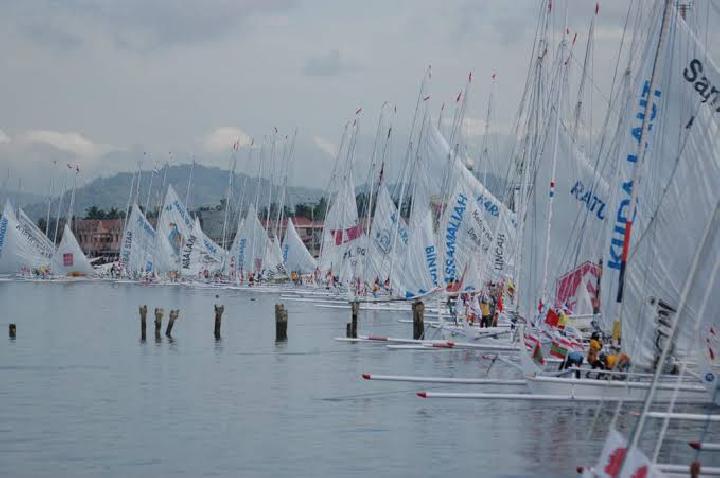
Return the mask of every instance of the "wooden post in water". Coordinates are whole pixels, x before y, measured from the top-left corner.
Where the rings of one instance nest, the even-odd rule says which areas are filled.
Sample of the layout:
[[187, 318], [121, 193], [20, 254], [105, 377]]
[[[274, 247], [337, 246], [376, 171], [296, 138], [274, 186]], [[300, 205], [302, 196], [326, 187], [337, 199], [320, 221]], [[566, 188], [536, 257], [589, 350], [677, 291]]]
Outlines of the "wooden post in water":
[[144, 342], [146, 339], [146, 325], [147, 309], [147, 305], [143, 305], [139, 307], [139, 311], [141, 322], [141, 340]]
[[155, 316], [154, 327], [155, 325], [155, 337], [156, 341], [160, 340], [162, 324], [163, 315], [165, 310], [161, 308], [155, 308], [154, 312]]
[[171, 333], [174, 323], [179, 317], [179, 309], [175, 310], [171, 309], [169, 313], [169, 320], [166, 331], [165, 335], [169, 338], [171, 338]]
[[424, 311], [425, 307], [423, 301], [418, 301], [413, 303], [412, 307], [413, 317], [413, 340], [419, 340], [424, 338]]
[[16, 324], [12, 323], [10, 324], [9, 325], [9, 338], [11, 339], [15, 339], [16, 337]]
[[216, 340], [221, 340], [220, 330], [221, 332], [221, 321], [222, 315], [224, 311], [224, 306], [215, 304], [214, 307], [215, 314], [214, 335]]
[[346, 322], [346, 338], [352, 338], [352, 325], [349, 321], [347, 324]]
[[287, 327], [288, 317], [287, 312], [283, 304], [275, 304], [275, 313], [276, 335], [276, 342], [285, 341], [287, 340]]
[[352, 318], [351, 332], [352, 338], [357, 339], [358, 337], [358, 321], [359, 307], [360, 305], [358, 301], [351, 302]]

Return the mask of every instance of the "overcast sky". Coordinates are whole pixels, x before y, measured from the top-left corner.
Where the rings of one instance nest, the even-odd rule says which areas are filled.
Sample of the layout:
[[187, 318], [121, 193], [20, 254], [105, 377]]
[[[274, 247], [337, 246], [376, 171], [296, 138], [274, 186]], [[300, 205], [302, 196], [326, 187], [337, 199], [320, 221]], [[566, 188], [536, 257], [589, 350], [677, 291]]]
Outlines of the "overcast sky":
[[[267, 135], [275, 126], [283, 133], [298, 127], [298, 153], [291, 183], [323, 187], [332, 163], [331, 153], [339, 141], [343, 122], [362, 106], [362, 133], [373, 135], [380, 105], [387, 99], [397, 105], [399, 130], [408, 125], [423, 70], [432, 64], [430, 91], [435, 112], [443, 101], [452, 102], [470, 70], [474, 75], [465, 131], [472, 137], [482, 133], [491, 73], [496, 72], [497, 117], [493, 130], [509, 130], [522, 90], [540, 1], [536, 0], [417, 0], [395, 1], [211, 0], [184, 2], [173, 0], [29, 0], [0, 2], [0, 164], [10, 171], [13, 189], [21, 177], [26, 190], [46, 191], [54, 160], [80, 164], [83, 180], [133, 168], [146, 150], [151, 161], [164, 161], [172, 150], [175, 162], [186, 162], [192, 153], [204, 164], [226, 166], [232, 142]], [[598, 90], [607, 92], [624, 21], [627, 0], [603, 0], [598, 18], [594, 68]], [[582, 56], [595, 0], [571, 0], [569, 27], [579, 35], [574, 54]], [[397, 139], [394, 154], [403, 148]], [[555, 10], [565, 9], [561, 0]], [[367, 146], [358, 153], [368, 155]]]

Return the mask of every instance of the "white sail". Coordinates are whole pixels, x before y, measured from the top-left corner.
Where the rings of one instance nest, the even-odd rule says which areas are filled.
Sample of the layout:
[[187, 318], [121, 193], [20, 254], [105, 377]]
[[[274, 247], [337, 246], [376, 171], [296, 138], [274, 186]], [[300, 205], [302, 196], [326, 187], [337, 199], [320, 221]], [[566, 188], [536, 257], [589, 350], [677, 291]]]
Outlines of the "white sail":
[[168, 186], [163, 208], [157, 226], [157, 232], [158, 236], [156, 242], [157, 269], [161, 272], [179, 271], [181, 267], [181, 256], [185, 242], [190, 235], [194, 226], [194, 222], [172, 186]]
[[283, 257], [283, 253], [277, 238], [273, 236], [273, 237], [267, 240], [267, 248], [265, 256], [265, 273], [269, 279], [277, 279], [287, 277], [287, 271], [286, 273]]
[[398, 257], [399, 261], [396, 267], [399, 272], [397, 287], [400, 295], [409, 298], [425, 294], [440, 286], [440, 266], [437, 248], [434, 240], [432, 215], [429, 205], [416, 203], [414, 198], [413, 210], [410, 220], [410, 233], [409, 242], [404, 255]]
[[[458, 159], [454, 168], [455, 188], [448, 201], [440, 223], [439, 238], [443, 268], [442, 272], [444, 283], [450, 286], [459, 286], [464, 280], [466, 276], [476, 281], [499, 281], [514, 275], [513, 257], [516, 239], [516, 224], [515, 215], [486, 189]], [[479, 271], [469, 270], [472, 256], [477, 256], [476, 264]], [[462, 287], [473, 289], [482, 289], [484, 284], [468, 284]]]
[[359, 221], [352, 174], [348, 173], [325, 219], [322, 243], [322, 251], [319, 263], [323, 272], [339, 276], [341, 281], [347, 282], [355, 278], [358, 268], [361, 264], [361, 259], [364, 255], [366, 246], [362, 226]]
[[245, 219], [240, 222], [229, 254], [229, 258], [226, 262], [226, 274], [233, 276], [246, 276], [252, 272], [256, 273], [261, 271], [264, 266], [264, 258], [267, 247], [268, 237], [258, 218], [254, 204], [250, 204]]
[[154, 257], [154, 253], [156, 241], [156, 234], [153, 228], [137, 205], [133, 204], [130, 216], [126, 224], [122, 242], [120, 248], [119, 260], [121, 269], [124, 275], [128, 277], [136, 277], [142, 274], [155, 271]]
[[183, 246], [181, 257], [181, 275], [189, 277], [210, 277], [222, 271], [224, 260], [224, 251], [202, 231], [199, 219], [197, 217], [194, 222], [193, 227]]
[[[535, 180], [526, 208], [523, 239], [523, 264], [519, 279], [523, 292], [520, 307], [524, 314], [532, 314], [540, 299], [557, 306], [571, 306], [575, 303], [569, 301], [576, 291], [559, 286], [559, 282], [567, 274], [577, 270], [582, 264], [589, 262], [598, 266], [602, 254], [609, 211], [609, 187], [607, 183], [572, 140], [569, 133], [561, 123], [558, 133], [557, 152], [554, 151], [554, 135], [551, 131], [532, 173]], [[550, 200], [553, 208], [550, 230], [549, 245], [547, 234]], [[553, 154], [557, 156], [556, 175], [552, 177]]]
[[404, 219], [400, 218], [399, 212], [392, 199], [385, 185], [381, 185], [378, 191], [376, 204], [371, 229], [370, 240], [368, 241], [364, 275], [366, 281], [378, 279], [380, 283], [390, 278], [391, 284], [396, 285], [402, 272], [398, 258], [406, 256], [410, 236], [408, 227]]
[[62, 238], [53, 258], [54, 267], [53, 272], [63, 275], [90, 275], [94, 274], [94, 270], [90, 262], [82, 251], [69, 225], [65, 224], [63, 231]]
[[55, 245], [26, 214], [22, 209], [19, 209], [17, 219], [22, 227], [22, 231], [27, 239], [46, 260], [46, 265], [50, 266], [50, 261], [55, 251]]
[[317, 261], [310, 253], [298, 234], [291, 218], [288, 218], [286, 232], [282, 248], [283, 258], [286, 271], [306, 274], [314, 272], [317, 267]]
[[[608, 246], [602, 287], [606, 317], [622, 320], [623, 344], [638, 363], [651, 364], [665, 340], [664, 321], [677, 310], [683, 286], [689, 278], [693, 255], [700, 245], [701, 238], [720, 196], [720, 73], [673, 7], [666, 42], [659, 54], [655, 77], [657, 88], [651, 92], [650, 79], [658, 34], [652, 35], [634, 80], [633, 100], [628, 102], [623, 131], [623, 147], [616, 189], [616, 198], [609, 211], [611, 235]], [[681, 317], [674, 355], [682, 359], [695, 347], [694, 324], [699, 318], [699, 302], [691, 295]], [[618, 297], [624, 237], [630, 214], [631, 192], [637, 187], [637, 213], [633, 222], [622, 297]], [[644, 162], [639, 162], [637, 155], [645, 107], [652, 100], [646, 140]], [[703, 265], [695, 282], [699, 288], [712, 288], [711, 263]], [[632, 171], [637, 162], [642, 181], [632, 184]], [[718, 305], [716, 297], [705, 313], [715, 316]], [[655, 33], [660, 29], [660, 22], [656, 20]]]
[[33, 269], [47, 267], [49, 262], [47, 257], [43, 255], [25, 232], [23, 226], [18, 220], [9, 201], [7, 201], [4, 207], [2, 216], [0, 219], [0, 274], [16, 274], [24, 272], [28, 272]]

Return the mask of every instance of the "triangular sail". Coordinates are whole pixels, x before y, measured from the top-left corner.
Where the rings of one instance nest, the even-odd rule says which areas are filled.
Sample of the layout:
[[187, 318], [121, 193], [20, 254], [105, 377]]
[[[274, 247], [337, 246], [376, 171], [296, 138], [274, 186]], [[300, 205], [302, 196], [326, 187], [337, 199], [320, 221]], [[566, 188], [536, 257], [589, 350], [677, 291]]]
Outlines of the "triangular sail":
[[29, 272], [33, 269], [47, 267], [49, 262], [47, 257], [41, 253], [34, 243], [24, 231], [23, 226], [17, 218], [9, 201], [7, 201], [4, 207], [2, 217], [0, 217], [0, 274], [16, 274], [25, 272]]
[[290, 272], [294, 272], [302, 274], [308, 274], [314, 272], [317, 267], [317, 261], [310, 253], [297, 232], [292, 219], [288, 218], [285, 237], [282, 248], [283, 258], [285, 265], [286, 271]]
[[54, 266], [54, 272], [64, 275], [90, 275], [94, 274], [94, 270], [90, 262], [82, 251], [69, 225], [65, 223], [62, 238], [53, 258]]
[[155, 231], [140, 209], [137, 204], [133, 204], [130, 216], [126, 224], [121, 245], [119, 261], [121, 270], [124, 275], [128, 277], [136, 277], [142, 274], [155, 272], [154, 251], [156, 243], [156, 235]]
[[392, 199], [385, 185], [381, 185], [378, 191], [377, 200], [372, 221], [371, 236], [368, 242], [367, 255], [365, 262], [366, 268], [364, 272], [366, 281], [378, 279], [382, 282], [389, 278], [394, 286], [399, 282], [398, 278], [402, 276], [402, 270], [398, 259], [406, 256], [410, 235], [408, 227], [404, 219], [400, 218], [399, 212]]
[[22, 231], [28, 240], [43, 257], [47, 259], [47, 263], [48, 265], [55, 251], [55, 245], [26, 214], [23, 209], [19, 209], [17, 219], [22, 227]]
[[340, 280], [347, 283], [355, 277], [361, 263], [361, 259], [365, 252], [364, 231], [359, 221], [352, 174], [348, 173], [344, 180], [338, 193], [327, 215], [323, 232], [322, 251], [319, 263], [323, 272], [339, 276]]
[[224, 251], [203, 232], [198, 218], [196, 218], [191, 231], [184, 244], [181, 256], [181, 275], [189, 277], [212, 277], [217, 273], [222, 271], [224, 260]]
[[[458, 159], [454, 168], [455, 187], [449, 199], [440, 222], [439, 239], [443, 267], [442, 276], [445, 284], [450, 288], [456, 286], [468, 271], [472, 257], [477, 256], [476, 266], [480, 272], [472, 270], [468, 276], [483, 281], [500, 281], [514, 275], [513, 257], [516, 240], [516, 222], [515, 215], [486, 189]], [[482, 285], [474, 283], [473, 288], [481, 289]]]
[[283, 254], [277, 238], [273, 236], [273, 237], [267, 240], [267, 248], [265, 256], [265, 272], [267, 275], [268, 279], [279, 279], [287, 276], [283, 259]]
[[244, 277], [251, 273], [257, 273], [261, 271], [264, 266], [264, 258], [267, 247], [268, 238], [267, 233], [260, 222], [254, 205], [250, 203], [245, 219], [240, 222], [229, 254], [229, 258], [226, 262], [226, 274], [231, 276]]
[[194, 222], [172, 186], [168, 186], [163, 207], [157, 226], [158, 237], [156, 243], [158, 262], [158, 269], [162, 272], [179, 271], [181, 267], [181, 256], [185, 242], [190, 235], [194, 226]]

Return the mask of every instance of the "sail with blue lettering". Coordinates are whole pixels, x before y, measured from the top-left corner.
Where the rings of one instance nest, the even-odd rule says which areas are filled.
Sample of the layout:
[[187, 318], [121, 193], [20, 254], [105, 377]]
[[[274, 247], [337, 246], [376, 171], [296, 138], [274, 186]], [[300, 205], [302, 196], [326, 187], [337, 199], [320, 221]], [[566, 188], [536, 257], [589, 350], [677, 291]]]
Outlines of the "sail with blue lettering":
[[[520, 309], [529, 316], [537, 309], [538, 301], [566, 307], [574, 313], [593, 312], [584, 306], [587, 295], [597, 295], [597, 282], [599, 275], [594, 279], [588, 271], [594, 272], [599, 270], [603, 251], [609, 213], [610, 190], [606, 178], [577, 146], [561, 120], [555, 137], [554, 113], [546, 132], [547, 137], [531, 172], [535, 183], [526, 204], [523, 240], [523, 266], [520, 271], [519, 281], [525, 293], [521, 295]], [[555, 176], [551, 175], [554, 154], [556, 162]], [[553, 145], [557, 136], [557, 146]], [[593, 265], [589, 269], [585, 263]]]
[[[434, 232], [430, 192], [433, 185], [432, 163], [445, 163], [447, 159], [447, 143], [438, 132], [434, 131], [421, 137], [417, 155], [417, 163], [410, 188], [410, 195], [412, 202], [408, 226], [408, 244], [396, 257], [398, 276], [393, 278], [394, 289], [403, 297], [411, 298], [425, 295], [442, 287], [439, 275], [440, 266]], [[424, 132], [432, 126], [429, 117]]]
[[157, 237], [156, 246], [158, 259], [158, 268], [161, 272], [180, 271], [181, 267], [181, 257], [185, 242], [189, 238], [194, 226], [194, 222], [172, 186], [168, 186], [163, 207], [157, 226]]
[[308, 274], [314, 272], [317, 266], [317, 261], [310, 253], [297, 232], [292, 219], [288, 217], [286, 232], [282, 247], [282, 253], [286, 271], [302, 274]]
[[[444, 282], [450, 290], [459, 287], [470, 290], [481, 290], [488, 281], [497, 282], [514, 276], [514, 252], [516, 245], [516, 216], [484, 186], [457, 157], [452, 175], [455, 187], [450, 195], [441, 219], [438, 240], [441, 247], [442, 268], [441, 275]], [[466, 277], [483, 283], [463, 283]], [[467, 269], [475, 266], [478, 271]], [[473, 266], [471, 258], [476, 259]]]
[[383, 183], [378, 190], [374, 214], [371, 227], [370, 239], [367, 243], [367, 255], [364, 262], [364, 277], [367, 282], [377, 280], [381, 283], [390, 277], [390, 284], [397, 284], [404, 273], [398, 259], [406, 255], [409, 239], [409, 231], [405, 220], [401, 218], [398, 209], [392, 199], [389, 192]]
[[346, 283], [358, 276], [359, 270], [362, 266], [362, 259], [365, 255], [366, 245], [364, 231], [359, 221], [352, 173], [347, 173], [341, 183], [340, 188], [326, 216], [323, 232], [321, 255], [319, 262], [320, 269], [323, 273], [337, 275], [341, 281]]
[[[665, 42], [660, 51], [655, 69], [656, 87], [651, 87], [654, 53], [658, 44], [661, 14], [654, 16], [654, 24], [649, 30], [653, 33], [633, 73], [631, 97], [624, 115], [621, 133], [622, 148], [617, 179], [613, 186], [616, 197], [608, 210], [610, 238], [606, 246], [602, 288], [604, 302], [608, 305], [606, 320], [622, 319], [623, 346], [629, 348], [636, 363], [652, 364], [667, 338], [666, 322], [678, 309], [684, 284], [689, 280], [693, 255], [701, 245], [701, 239], [720, 197], [720, 71], [673, 6]], [[716, 317], [719, 305], [716, 293], [702, 317], [699, 301], [691, 297], [679, 318], [679, 332], [673, 345], [673, 356], [683, 358], [690, 354], [697, 340], [694, 331], [697, 321]], [[631, 193], [637, 188], [637, 205], [627, 249], [625, 279], [621, 282], [623, 247], [630, 216]], [[712, 264], [707, 264], [695, 281], [696, 287], [713, 289]], [[638, 158], [642, 124], [648, 102], [650, 111], [643, 158]], [[639, 168], [640, 183], [632, 184], [633, 169]]]
[[155, 264], [154, 255], [156, 240], [156, 234], [154, 229], [148, 221], [140, 209], [137, 204], [133, 204], [129, 218], [126, 223], [122, 241], [120, 247], [119, 261], [121, 270], [123, 275], [134, 278], [140, 277], [145, 274], [155, 272]]
[[268, 237], [258, 218], [257, 211], [254, 205], [250, 204], [245, 218], [239, 222], [236, 234], [231, 247], [228, 260], [226, 262], [226, 274], [232, 277], [245, 278], [251, 273], [259, 273], [264, 267], [265, 252], [267, 248]]
[[25, 230], [15, 214], [10, 202], [6, 201], [0, 221], [0, 274], [25, 274], [29, 273], [34, 269], [46, 267], [52, 262], [43, 254], [39, 250], [24, 231]]
[[210, 278], [222, 271], [224, 259], [224, 251], [202, 231], [199, 219], [196, 217], [190, 234], [184, 242], [183, 250], [181, 256], [181, 275], [189, 277]]

